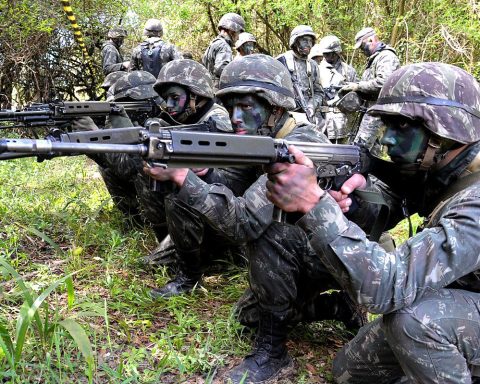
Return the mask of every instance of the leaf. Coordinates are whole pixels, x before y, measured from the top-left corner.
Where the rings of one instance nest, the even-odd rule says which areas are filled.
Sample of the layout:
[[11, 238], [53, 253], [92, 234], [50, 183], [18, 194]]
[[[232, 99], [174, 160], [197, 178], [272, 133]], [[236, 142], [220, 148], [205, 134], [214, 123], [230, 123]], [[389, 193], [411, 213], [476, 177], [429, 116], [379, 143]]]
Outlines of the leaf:
[[69, 276], [65, 281], [66, 286], [67, 290], [67, 295], [68, 309], [72, 309], [75, 299], [75, 294], [73, 285], [73, 281], [72, 276]]
[[85, 331], [80, 324], [70, 317], [59, 322], [59, 324], [67, 330], [76, 343], [80, 351], [89, 365], [93, 367], [94, 361], [93, 350], [89, 339]]
[[55, 249], [55, 250], [58, 254], [62, 254], [63, 252], [56, 242], [52, 240], [49, 236], [42, 232], [37, 230], [36, 228], [31, 227], [27, 227], [17, 223], [17, 225], [29, 232], [39, 237]]
[[2, 349], [5, 356], [9, 362], [10, 365], [13, 369], [14, 365], [13, 354], [14, 348], [12, 340], [8, 332], [8, 331], [2, 322], [0, 322], [0, 346]]

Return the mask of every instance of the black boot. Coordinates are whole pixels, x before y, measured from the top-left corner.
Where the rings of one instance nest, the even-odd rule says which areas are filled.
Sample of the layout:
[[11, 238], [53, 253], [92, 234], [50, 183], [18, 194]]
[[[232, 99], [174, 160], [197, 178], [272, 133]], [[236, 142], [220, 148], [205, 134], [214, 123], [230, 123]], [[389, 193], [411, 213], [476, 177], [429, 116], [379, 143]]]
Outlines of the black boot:
[[225, 383], [231, 383], [236, 384], [241, 383], [248, 384], [276, 382], [279, 378], [284, 377], [293, 372], [293, 362], [288, 354], [286, 346], [286, 339], [288, 331], [287, 322], [284, 316], [278, 313], [266, 312], [262, 311], [257, 335], [254, 348], [251, 354], [247, 355], [243, 362], [230, 370], [227, 374]]
[[361, 327], [367, 323], [367, 312], [361, 307], [351, 300], [347, 293], [343, 292], [333, 292], [319, 295], [305, 304], [302, 311], [301, 320], [309, 322], [313, 321], [330, 320], [337, 320], [343, 322], [347, 330], [356, 333]]
[[201, 286], [201, 275], [195, 274], [187, 274], [179, 270], [177, 274], [174, 279], [170, 280], [166, 285], [160, 288], [150, 290], [150, 294], [154, 299], [161, 298], [167, 298], [191, 292], [196, 288]]

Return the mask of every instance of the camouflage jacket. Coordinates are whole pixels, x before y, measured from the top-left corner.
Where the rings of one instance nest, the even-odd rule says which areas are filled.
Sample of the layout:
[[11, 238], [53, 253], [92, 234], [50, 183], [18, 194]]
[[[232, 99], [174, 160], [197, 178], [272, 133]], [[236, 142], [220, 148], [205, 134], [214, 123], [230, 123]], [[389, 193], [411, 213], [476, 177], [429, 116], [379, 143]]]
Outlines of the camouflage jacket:
[[[298, 84], [299, 88], [303, 95], [308, 107], [314, 115], [319, 115], [320, 107], [323, 105], [325, 94], [320, 82], [320, 72], [317, 63], [311, 59], [301, 59], [291, 50], [277, 57], [277, 58], [289, 71], [294, 85]], [[302, 109], [300, 105], [299, 105], [297, 100], [297, 108]], [[295, 91], [297, 93], [296, 88]]]
[[233, 59], [231, 43], [226, 37], [222, 35], [218, 35], [210, 44], [205, 51], [202, 57], [202, 63], [208, 70], [212, 76], [214, 83], [215, 88], [217, 88], [219, 79], [222, 72], [225, 66], [230, 63]]
[[368, 58], [361, 80], [359, 83], [359, 91], [369, 100], [376, 100], [380, 91], [386, 80], [394, 71], [400, 67], [400, 62], [395, 50], [391, 47], [382, 43], [382, 44], [376, 52]]
[[102, 66], [103, 72], [105, 76], [112, 72], [118, 71], [125, 70], [122, 64], [124, 60], [120, 52], [117, 48], [111, 41], [108, 41], [103, 44], [101, 53], [102, 57]]
[[[230, 180], [224, 180], [219, 183], [210, 184], [197, 177], [193, 172], [189, 172], [184, 184], [177, 194], [178, 199], [192, 208], [205, 218], [218, 234], [234, 242], [243, 243], [259, 238], [272, 221], [274, 206], [266, 197], [266, 176], [260, 172], [258, 168], [249, 168], [245, 170], [241, 170], [235, 175], [243, 177], [251, 183], [245, 191], [242, 196], [236, 196], [240, 190], [234, 191], [228, 188]], [[328, 139], [316, 130], [313, 125], [305, 124], [296, 126], [284, 139], [295, 141], [303, 141], [328, 143]]]
[[319, 66], [320, 82], [322, 86], [325, 91], [326, 97], [329, 100], [333, 99], [336, 95], [338, 93], [338, 89], [331, 88], [333, 86], [339, 86], [344, 84], [347, 82], [358, 82], [358, 76], [356, 70], [351, 66], [339, 59], [335, 65], [329, 64], [326, 60], [322, 60]]
[[130, 62], [130, 70], [143, 70], [152, 73], [156, 78], [160, 70], [163, 65], [173, 60], [182, 58], [182, 56], [174, 45], [164, 42], [160, 37], [149, 37], [133, 49]]
[[[329, 194], [325, 194], [314, 208], [296, 223], [306, 232], [315, 251], [324, 264], [351, 296], [373, 313], [388, 313], [410, 305], [424, 294], [447, 286], [480, 292], [480, 242], [478, 238], [480, 231], [480, 182], [478, 178], [460, 191], [452, 195], [443, 197], [443, 193], [461, 177], [471, 172], [479, 172], [480, 143], [476, 143], [449, 164], [426, 179], [411, 180], [407, 184], [393, 167], [390, 173], [389, 187], [376, 180], [370, 187], [381, 192], [392, 208], [390, 227], [403, 218], [401, 212], [406, 208], [410, 214], [417, 212], [421, 215], [427, 217], [423, 230], [412, 237], [389, 253], [376, 243], [368, 240], [364, 231], [345, 216]], [[361, 210], [369, 212], [371, 218], [378, 213], [378, 207], [364, 205]], [[369, 215], [364, 212], [362, 224]]]

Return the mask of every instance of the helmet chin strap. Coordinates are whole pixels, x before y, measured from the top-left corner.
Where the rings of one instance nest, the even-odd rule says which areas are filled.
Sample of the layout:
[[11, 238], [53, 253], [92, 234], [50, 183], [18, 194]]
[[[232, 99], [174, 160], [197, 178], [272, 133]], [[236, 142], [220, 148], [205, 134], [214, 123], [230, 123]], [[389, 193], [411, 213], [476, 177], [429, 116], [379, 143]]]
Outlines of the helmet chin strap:
[[188, 117], [196, 113], [197, 109], [201, 108], [202, 107], [207, 103], [207, 99], [202, 99], [197, 105], [197, 95], [193, 93], [190, 93], [189, 97], [189, 101], [188, 105], [184, 111], [177, 118], [178, 121], [181, 122], [185, 121]]
[[441, 147], [441, 139], [435, 136], [430, 136], [429, 140], [427, 144], [427, 148], [422, 158], [419, 166], [419, 170], [424, 171], [428, 171], [436, 162], [436, 157]]
[[277, 107], [272, 107], [272, 110], [270, 116], [266, 120], [266, 124], [262, 124], [262, 125], [257, 131], [260, 135], [265, 136], [269, 136], [273, 133], [275, 133], [275, 129], [278, 124], [284, 113], [284, 112], [283, 108]]

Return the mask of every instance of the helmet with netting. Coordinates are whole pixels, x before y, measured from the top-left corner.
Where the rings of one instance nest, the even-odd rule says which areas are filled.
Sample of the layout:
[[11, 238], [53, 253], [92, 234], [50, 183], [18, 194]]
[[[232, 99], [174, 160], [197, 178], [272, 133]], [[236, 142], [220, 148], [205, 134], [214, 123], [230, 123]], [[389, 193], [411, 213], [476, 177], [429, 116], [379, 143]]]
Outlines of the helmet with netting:
[[293, 49], [293, 47], [297, 38], [304, 36], [311, 36], [313, 39], [314, 44], [316, 40], [316, 35], [311, 27], [307, 25], [297, 25], [292, 31], [290, 35], [289, 43], [289, 47]]
[[458, 67], [444, 63], [431, 62], [407, 65], [394, 72], [387, 80], [383, 86], [376, 104], [369, 108], [368, 113], [375, 116], [390, 115], [399, 115], [414, 120], [420, 120], [426, 128], [438, 136], [465, 144], [480, 141], [480, 86], [471, 74]]
[[127, 31], [123, 27], [117, 26], [109, 30], [107, 36], [109, 38], [123, 38], [127, 36]]
[[143, 32], [144, 37], [145, 36], [157, 36], [161, 37], [163, 34], [163, 27], [161, 21], [158, 19], [148, 19], [145, 24]]
[[288, 110], [293, 110], [295, 106], [294, 92], [290, 74], [286, 68], [277, 60], [269, 56], [262, 54], [252, 54], [233, 61], [226, 66], [221, 75], [219, 85], [219, 90], [215, 95], [221, 99], [225, 99], [231, 94], [254, 94], [267, 101], [270, 105], [282, 107]]
[[153, 86], [156, 80], [154, 76], [148, 72], [140, 70], [130, 72], [116, 81], [116, 83], [112, 86], [111, 90], [114, 100], [117, 101], [125, 98], [129, 98], [137, 100], [142, 100], [156, 97], [159, 95], [154, 91]]
[[125, 71], [116, 71], [109, 73], [104, 79], [104, 81], [101, 86], [103, 89], [107, 90], [120, 78], [127, 74]]
[[322, 53], [321, 54], [334, 52], [335, 53], [340, 53], [342, 52], [341, 43], [338, 37], [334, 35], [329, 35], [322, 38], [319, 43], [320, 49]]
[[238, 33], [244, 32], [245, 28], [245, 22], [243, 18], [239, 15], [235, 13], [228, 13], [224, 15], [223, 15], [219, 21], [217, 27], [220, 31], [221, 28], [232, 31]]
[[321, 50], [320, 51], [320, 46], [319, 44], [315, 44], [312, 48], [308, 56], [309, 59], [313, 59], [316, 57], [323, 57], [323, 54]]
[[251, 42], [256, 43], [256, 39], [253, 34], [246, 32], [242, 32], [241, 34], [240, 32], [238, 39], [235, 44], [235, 48], [238, 50], [242, 45], [248, 42]]
[[153, 88], [160, 96], [166, 88], [172, 85], [180, 85], [186, 87], [194, 94], [208, 98], [213, 99], [214, 95], [213, 88], [213, 82], [207, 69], [202, 65], [194, 60], [186, 59], [180, 59], [171, 61], [162, 67]]

